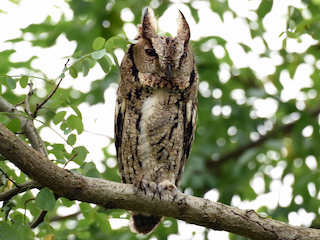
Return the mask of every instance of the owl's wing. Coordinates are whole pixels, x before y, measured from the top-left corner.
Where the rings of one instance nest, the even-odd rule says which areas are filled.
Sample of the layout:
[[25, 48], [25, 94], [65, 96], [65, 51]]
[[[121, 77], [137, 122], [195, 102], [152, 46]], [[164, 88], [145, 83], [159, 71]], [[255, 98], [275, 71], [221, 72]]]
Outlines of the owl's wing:
[[126, 108], [126, 101], [118, 95], [117, 97], [115, 109], [115, 137], [114, 135], [115, 144], [117, 155], [117, 159], [120, 172], [123, 170], [122, 159], [121, 143], [122, 137], [123, 127], [125, 114]]
[[197, 103], [192, 101], [188, 101], [190, 102], [186, 103], [186, 119], [184, 135], [184, 142], [183, 151], [185, 155], [185, 158], [188, 159], [189, 155], [190, 154], [194, 138], [196, 124], [197, 110]]
[[184, 110], [184, 124], [183, 149], [183, 155], [181, 160], [180, 167], [176, 180], [176, 186], [180, 185], [181, 176], [191, 151], [192, 145], [194, 140], [196, 124], [197, 112], [197, 97], [196, 95], [197, 91], [197, 87], [199, 78], [195, 68], [191, 75], [190, 80], [190, 88], [194, 88], [193, 94], [195, 94], [194, 96], [190, 96], [190, 97], [189, 101], [185, 102]]

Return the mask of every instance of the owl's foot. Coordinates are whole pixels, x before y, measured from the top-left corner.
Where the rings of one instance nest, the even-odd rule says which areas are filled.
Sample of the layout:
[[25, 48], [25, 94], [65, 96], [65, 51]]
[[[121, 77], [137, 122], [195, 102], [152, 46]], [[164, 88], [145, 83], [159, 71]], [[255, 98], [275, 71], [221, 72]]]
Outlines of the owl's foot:
[[165, 180], [160, 183], [159, 183], [157, 187], [159, 195], [160, 201], [161, 199], [161, 195], [164, 190], [168, 190], [172, 192], [173, 198], [172, 203], [176, 198], [178, 193], [178, 189], [177, 188], [173, 183], [168, 180]]
[[143, 179], [142, 178], [139, 182], [138, 187], [138, 189], [143, 190], [146, 196], [146, 192], [148, 187], [152, 190], [153, 194], [153, 200], [155, 195], [158, 191], [158, 188], [156, 183], [154, 182], [149, 182]]
[[145, 195], [146, 195], [147, 188], [149, 187], [153, 193], [153, 200], [157, 192], [159, 195], [160, 200], [161, 200], [161, 196], [164, 190], [167, 190], [172, 192], [173, 198], [172, 202], [176, 199], [178, 192], [178, 190], [176, 186], [168, 180], [165, 180], [159, 183], [158, 185], [154, 182], [149, 182], [143, 179], [142, 179], [139, 181], [138, 188], [144, 191]]

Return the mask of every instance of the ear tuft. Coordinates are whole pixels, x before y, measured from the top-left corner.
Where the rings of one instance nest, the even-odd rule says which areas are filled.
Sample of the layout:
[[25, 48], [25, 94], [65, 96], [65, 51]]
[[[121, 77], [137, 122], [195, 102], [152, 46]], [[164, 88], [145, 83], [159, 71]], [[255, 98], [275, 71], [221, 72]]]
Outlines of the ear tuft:
[[180, 10], [179, 10], [178, 27], [178, 32], [177, 36], [182, 38], [186, 43], [189, 41], [190, 37], [190, 29], [188, 24], [184, 16]]
[[149, 39], [157, 36], [156, 29], [157, 31], [157, 23], [154, 14], [153, 10], [149, 7], [146, 7], [143, 12], [142, 23], [140, 28], [139, 26], [139, 34], [144, 38], [145, 38]]

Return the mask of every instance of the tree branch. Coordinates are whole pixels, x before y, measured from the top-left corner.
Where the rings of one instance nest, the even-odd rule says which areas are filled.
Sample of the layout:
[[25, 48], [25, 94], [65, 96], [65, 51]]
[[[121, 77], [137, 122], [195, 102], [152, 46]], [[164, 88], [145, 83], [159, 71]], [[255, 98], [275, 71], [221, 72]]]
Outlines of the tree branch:
[[18, 110], [17, 110], [15, 106], [10, 103], [1, 96], [0, 97], [0, 112], [8, 113], [9, 114], [5, 114], [11, 119], [18, 118], [20, 121], [21, 125], [21, 129], [24, 136], [27, 137], [31, 145], [35, 150], [39, 151], [42, 155], [47, 157], [48, 155], [45, 145], [34, 125], [33, 123], [33, 119], [27, 117], [22, 115], [22, 113]]
[[[52, 97], [59, 87], [59, 86], [61, 83], [63, 79], [64, 78], [60, 78], [59, 82], [58, 83], [51, 93], [49, 94], [43, 102], [39, 104], [37, 102], [36, 107], [36, 109], [35, 109], [33, 114], [31, 115], [34, 119], [35, 117], [36, 119], [37, 113], [48, 100]], [[68, 58], [68, 60], [67, 63], [69, 60]]]
[[175, 218], [191, 223], [217, 230], [224, 230], [256, 240], [261, 239], [268, 240], [291, 239], [308, 240], [319, 239], [320, 230], [293, 226], [267, 218], [263, 219], [253, 211], [245, 211], [219, 203], [215, 203], [208, 200], [179, 193], [173, 203], [171, 194], [163, 194], [161, 202], [158, 197], [153, 199], [153, 192], [148, 190], [146, 196], [143, 191], [137, 191], [131, 184], [123, 184], [96, 178], [91, 178], [76, 174], [59, 167], [31, 147], [0, 123], [0, 151], [2, 155], [8, 159], [31, 178], [44, 186], [48, 187], [56, 193], [71, 200], [78, 200], [84, 202], [93, 203], [110, 208], [131, 210]]
[[45, 215], [46, 217], [47, 211], [45, 211], [43, 210], [38, 216], [30, 225], [31, 228], [36, 228], [39, 224], [43, 222]]
[[51, 218], [50, 221], [51, 222], [58, 221], [62, 221], [75, 218], [77, 216], [82, 213], [81, 212], [81, 211], [68, 215], [64, 216], [56, 216]]
[[28, 190], [29, 189], [36, 188], [40, 188], [41, 186], [42, 185], [35, 181], [29, 181], [18, 185], [18, 187], [13, 188], [2, 193], [0, 193], [0, 201], [7, 201], [13, 197], [14, 196], [20, 193]]

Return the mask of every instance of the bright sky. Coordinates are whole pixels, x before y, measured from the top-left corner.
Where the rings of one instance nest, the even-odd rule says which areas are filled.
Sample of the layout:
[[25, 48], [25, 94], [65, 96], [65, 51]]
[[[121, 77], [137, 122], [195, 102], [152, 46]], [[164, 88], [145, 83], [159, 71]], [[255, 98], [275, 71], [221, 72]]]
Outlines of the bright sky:
[[[199, 11], [200, 20], [198, 24], [192, 18], [188, 7], [176, 0], [158, 21], [160, 31], [176, 34], [176, 26], [171, 23], [176, 22], [178, 8], [183, 12], [191, 28], [191, 39], [195, 41], [205, 36], [218, 36], [223, 38], [228, 42], [226, 48], [234, 63], [233, 69], [250, 67], [263, 82], [266, 90], [269, 94], [276, 94], [277, 90], [272, 82], [268, 80], [268, 75], [273, 74], [277, 65], [285, 61], [278, 52], [282, 47], [283, 36], [279, 37], [286, 27], [286, 17], [289, 5], [304, 9], [303, 13], [306, 18], [309, 14], [301, 0], [274, 0], [272, 11], [264, 18], [263, 23], [266, 30], [264, 37], [272, 52], [270, 59], [259, 55], [266, 50], [261, 37], [251, 38], [250, 29], [256, 27], [257, 14], [255, 12], [262, 0], [228, 0], [229, 7], [240, 17], [234, 18], [231, 12], [226, 12], [223, 16], [223, 23], [218, 15], [211, 10], [208, 2], [200, 1], [195, 1], [191, 4]], [[0, 35], [0, 52], [9, 49], [14, 49], [18, 52], [13, 54], [10, 60], [14, 62], [29, 60], [31, 56], [35, 55], [39, 58], [32, 61], [32, 67], [40, 70], [50, 78], [55, 79], [59, 75], [66, 61], [65, 57], [73, 54], [77, 43], [68, 41], [63, 33], [57, 40], [56, 45], [45, 49], [34, 47], [28, 42], [34, 37], [27, 33], [23, 37], [26, 41], [13, 44], [5, 41], [11, 39], [21, 37], [21, 28], [25, 28], [30, 24], [43, 22], [49, 14], [54, 22], [58, 22], [63, 12], [68, 19], [72, 19], [73, 13], [64, 0], [22, 0], [18, 6], [7, 0], [1, 0], [1, 10], [7, 13], [0, 13], [0, 22], [9, 24], [0, 24], [0, 32], [5, 33]], [[95, 135], [90, 132], [113, 136], [113, 121], [116, 84], [112, 84], [105, 94], [106, 104], [101, 103], [93, 106], [83, 103], [78, 107], [82, 111], [84, 126], [87, 131], [82, 134], [77, 144], [85, 146], [91, 153], [90, 157], [96, 164], [99, 170], [103, 171], [103, 165], [98, 163], [105, 157], [100, 149], [110, 144], [108, 137]], [[293, 176], [287, 175], [283, 181], [279, 181], [286, 166], [285, 161], [280, 161], [275, 168], [265, 170], [274, 180], [271, 187], [271, 192], [260, 195], [255, 201], [241, 201], [240, 196], [233, 196], [232, 205], [245, 209], [258, 209], [262, 204], [274, 209], [279, 204], [284, 207], [290, 203], [292, 195]], [[286, 70], [281, 73], [280, 81], [284, 88], [281, 93], [281, 99], [285, 102], [291, 99], [298, 99], [297, 107], [302, 110], [305, 106], [303, 102], [308, 97], [314, 97], [314, 93], [303, 95], [300, 89], [314, 85], [310, 76], [314, 70], [313, 65], [316, 61], [311, 55], [306, 57], [304, 64], [299, 65], [292, 80]], [[246, 99], [243, 89], [236, 89], [230, 94], [240, 105], [247, 101], [253, 105], [252, 117], [270, 117], [278, 110], [278, 104], [273, 98], [261, 99]], [[104, 73], [98, 65], [86, 77], [82, 77], [80, 73], [77, 79], [67, 76], [62, 82], [61, 88], [71, 87], [82, 92], [88, 92], [91, 82], [104, 76]], [[203, 239], [204, 228], [194, 226], [186, 228], [184, 222], [179, 222], [180, 236], [170, 235], [169, 240], [182, 239]], [[317, 43], [305, 34], [300, 41], [289, 39], [287, 45], [287, 52], [302, 52], [311, 45]], [[302, 224], [309, 225], [314, 216], [302, 209], [289, 215], [290, 224]], [[130, 9], [124, 9], [120, 18], [127, 22], [124, 27], [129, 39], [133, 39], [136, 35], [136, 26], [129, 22], [135, 18]], [[221, 58], [226, 54], [224, 48], [213, 39], [200, 46], [202, 51], [213, 51], [217, 58]], [[220, 98], [223, 93], [219, 88], [210, 93], [208, 79], [203, 79], [198, 90], [205, 97]], [[60, 137], [52, 133], [52, 129], [46, 128], [40, 132], [43, 139], [51, 142], [64, 143]], [[231, 67], [223, 62], [220, 66], [219, 80], [226, 84], [230, 78]], [[264, 181], [261, 175], [257, 174], [250, 184], [257, 193], [264, 193]], [[232, 110], [230, 106], [215, 106], [211, 114], [229, 116]], [[209, 239], [228, 239], [228, 233], [222, 232], [215, 232], [211, 230], [209, 234]], [[219, 191], [212, 189], [204, 197], [216, 202], [219, 198]], [[42, 97], [48, 94], [41, 89], [43, 82], [35, 79], [34, 84], [40, 90], [36, 93]], [[27, 73], [25, 69], [12, 69], [9, 75], [18, 75]], [[251, 46], [252, 50], [247, 53], [240, 47], [239, 42]], [[121, 62], [123, 51], [119, 50], [115, 52]], [[251, 20], [250, 26], [244, 21], [243, 16]], [[309, 134], [313, 129], [307, 128], [303, 134]], [[310, 157], [308, 166], [312, 167], [314, 162]], [[256, 139], [259, 134], [252, 133], [252, 140]], [[25, 93], [25, 89], [18, 89], [16, 93]], [[270, 157], [277, 158], [277, 154], [270, 152]], [[297, 197], [293, 200], [301, 203], [301, 198]], [[309, 186], [309, 191], [313, 192], [314, 186]], [[320, 69], [320, 60], [315, 64]], [[152, 1], [154, 8], [158, 1]], [[114, 159], [109, 165], [116, 164]], [[51, 126], [55, 129], [59, 131], [59, 127]], [[114, 153], [114, 146], [109, 149]], [[192, 237], [192, 230], [197, 233]], [[261, 128], [261, 133], [266, 130]]]

